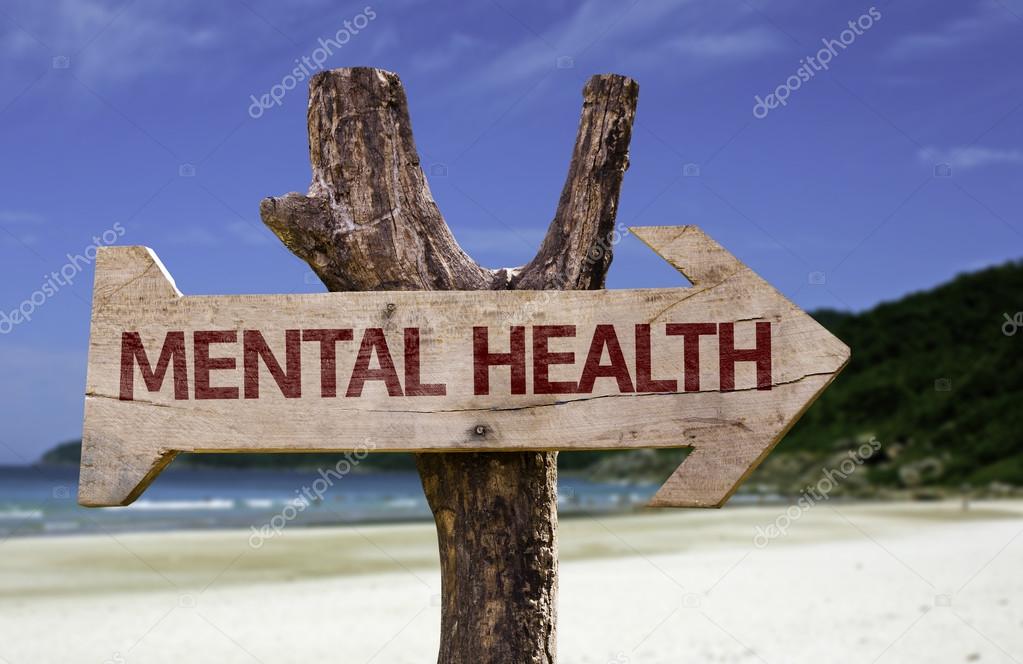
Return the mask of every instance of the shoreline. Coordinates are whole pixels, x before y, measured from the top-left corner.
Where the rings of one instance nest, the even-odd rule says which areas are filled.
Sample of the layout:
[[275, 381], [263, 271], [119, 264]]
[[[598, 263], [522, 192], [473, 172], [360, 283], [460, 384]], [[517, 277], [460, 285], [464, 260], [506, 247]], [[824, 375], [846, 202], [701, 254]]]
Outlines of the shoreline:
[[[47, 539], [101, 537], [112, 534], [122, 537], [129, 535], [157, 535], [169, 533], [249, 533], [260, 524], [253, 523], [246, 526], [227, 523], [204, 526], [186, 525], [115, 527], [98, 530], [52, 530], [0, 533], [0, 540]], [[434, 519], [431, 513], [417, 514], [397, 513], [392, 516], [377, 515], [344, 521], [295, 522], [287, 528], [298, 531], [331, 530], [353, 527], [395, 526], [434, 524]], [[633, 503], [625, 507], [599, 509], [560, 504], [559, 522], [563, 523], [583, 519], [653, 516], [660, 514], [669, 514], [677, 508], [651, 508], [642, 503]], [[798, 496], [737, 494], [722, 508], [707, 508], [707, 511], [742, 510], [761, 508], [780, 510], [797, 505]], [[930, 498], [909, 500], [903, 497], [863, 498], [838, 495], [816, 503], [820, 505], [890, 505], [895, 504], [918, 505], [934, 505], [938, 504], [961, 505], [961, 499], [952, 497], [937, 499]], [[1014, 497], [971, 499], [970, 506], [1009, 504], [1023, 501]], [[81, 508], [84, 512], [132, 509], [130, 505], [125, 507]], [[623, 491], [634, 487], [623, 484]], [[678, 511], [704, 511], [700, 509], [688, 510], [682, 509]]]
[[[0, 602], [18, 597], [90, 594], [108, 589], [144, 591], [166, 584], [167, 579], [187, 585], [215, 575], [219, 584], [273, 583], [301, 578], [354, 577], [402, 569], [439, 570], [433, 521], [291, 527], [253, 547], [250, 529], [198, 529], [138, 532], [62, 534], [9, 538], [0, 544]], [[837, 516], [847, 513], [864, 522], [879, 536], [898, 537], [908, 523], [918, 530], [950, 524], [1023, 519], [1023, 500], [976, 501], [964, 512], [959, 501], [887, 502], [828, 501], [787, 520], [786, 532], [765, 542], [757, 540], [757, 533], [787, 517], [784, 505], [742, 505], [713, 510], [675, 510], [645, 509], [637, 512], [580, 516], [559, 520], [559, 557], [562, 562], [712, 551], [730, 547], [756, 549], [807, 545], [823, 541], [842, 541], [862, 535]], [[67, 574], [67, 565], [73, 560], [78, 569], [89, 574]], [[17, 573], [32, 569], [31, 580]]]

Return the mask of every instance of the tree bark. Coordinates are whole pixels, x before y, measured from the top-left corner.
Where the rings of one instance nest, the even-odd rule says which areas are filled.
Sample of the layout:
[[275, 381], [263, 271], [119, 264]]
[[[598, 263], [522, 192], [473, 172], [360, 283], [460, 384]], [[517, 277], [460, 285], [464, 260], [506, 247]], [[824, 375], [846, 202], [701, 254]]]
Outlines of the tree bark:
[[[535, 258], [519, 270], [490, 270], [477, 265], [457, 244], [433, 200], [416, 152], [404, 89], [397, 75], [369, 67], [324, 71], [311, 78], [308, 123], [312, 183], [306, 195], [292, 193], [260, 202], [262, 220], [294, 254], [306, 261], [330, 290], [601, 289], [611, 260], [612, 235], [638, 94], [638, 84], [618, 74], [593, 76], [585, 86], [583, 109], [569, 172], [553, 220]], [[416, 454], [416, 465], [437, 525], [442, 575], [442, 628], [439, 664], [553, 664], [556, 660], [557, 541], [557, 452]]]

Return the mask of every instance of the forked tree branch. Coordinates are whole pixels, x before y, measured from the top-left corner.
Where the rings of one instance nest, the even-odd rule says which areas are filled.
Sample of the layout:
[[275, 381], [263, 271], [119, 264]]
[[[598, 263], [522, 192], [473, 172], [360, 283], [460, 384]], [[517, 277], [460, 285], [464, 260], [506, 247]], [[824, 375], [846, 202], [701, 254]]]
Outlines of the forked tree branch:
[[547, 289], [589, 289], [602, 287], [612, 252], [594, 250], [613, 228], [623, 174], [628, 165], [628, 152], [639, 87], [632, 79], [616, 75], [593, 76], [585, 87], [583, 109], [568, 174], [553, 220], [536, 256], [509, 282], [496, 272], [477, 265], [457, 244], [434, 201], [424, 175], [413, 138], [406, 97], [398, 75], [369, 67], [323, 71], [311, 79], [308, 124], [312, 181], [307, 194], [290, 193], [282, 197], [264, 199], [259, 209], [264, 222], [294, 254], [305, 260], [331, 290], [471, 290], [490, 288]]
[[[369, 290], [593, 289], [602, 287], [612, 254], [606, 239], [613, 228], [639, 88], [633, 80], [617, 75], [593, 76], [585, 87], [583, 109], [569, 171], [556, 213], [537, 255], [519, 271], [490, 270], [477, 265], [457, 244], [431, 196], [413, 140], [406, 98], [398, 76], [369, 67], [325, 71], [311, 78], [308, 126], [313, 179], [308, 193], [264, 199], [259, 207], [264, 223], [334, 291]], [[439, 664], [554, 664], [556, 658], [557, 535], [557, 453], [416, 454], [417, 467], [437, 525], [442, 573], [442, 632]]]

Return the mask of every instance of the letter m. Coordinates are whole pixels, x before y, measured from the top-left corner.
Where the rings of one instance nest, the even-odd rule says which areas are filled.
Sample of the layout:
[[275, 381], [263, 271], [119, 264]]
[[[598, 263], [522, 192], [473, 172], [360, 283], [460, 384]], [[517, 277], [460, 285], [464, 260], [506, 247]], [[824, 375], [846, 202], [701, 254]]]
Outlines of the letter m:
[[149, 392], [158, 392], [162, 386], [169, 367], [173, 365], [174, 396], [176, 400], [188, 399], [187, 371], [184, 338], [184, 331], [169, 331], [166, 335], [155, 370], [152, 368], [138, 332], [123, 332], [121, 343], [120, 384], [120, 401], [133, 401], [135, 368], [136, 362]]

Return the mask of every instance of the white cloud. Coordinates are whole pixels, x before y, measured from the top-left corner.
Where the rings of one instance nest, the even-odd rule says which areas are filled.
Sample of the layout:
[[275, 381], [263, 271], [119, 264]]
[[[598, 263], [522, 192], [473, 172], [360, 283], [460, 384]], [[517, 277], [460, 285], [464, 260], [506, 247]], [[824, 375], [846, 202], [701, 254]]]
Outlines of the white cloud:
[[178, 245], [194, 247], [209, 247], [216, 246], [222, 243], [221, 239], [204, 227], [187, 227], [175, 231], [174, 233], [166, 237], [164, 241], [170, 245]]
[[260, 226], [258, 227], [254, 224], [242, 221], [230, 222], [226, 229], [238, 240], [244, 244], [255, 245], [263, 245], [268, 243], [270, 239], [270, 231]]
[[43, 216], [34, 212], [15, 209], [11, 210], [0, 210], [0, 246], [27, 246], [36, 245], [40, 238], [29, 229], [37, 229], [45, 220]]
[[777, 32], [771, 28], [758, 26], [736, 29], [726, 32], [703, 34], [692, 33], [666, 39], [660, 42], [654, 42], [636, 50], [625, 58], [626, 67], [655, 67], [666, 62], [679, 62], [679, 58], [684, 58], [682, 66], [694, 69], [706, 69], [718, 65], [750, 59], [776, 51], [783, 47]]
[[887, 51], [888, 56], [895, 59], [910, 59], [929, 56], [938, 52], [952, 50], [973, 42], [977, 42], [985, 38], [995, 31], [1012, 25], [1011, 17], [1006, 14], [1003, 8], [989, 4], [973, 15], [962, 17], [948, 21], [938, 26], [934, 30], [911, 33], [900, 37]]
[[48, 64], [53, 56], [69, 56], [71, 67], [76, 74], [88, 80], [126, 81], [145, 74], [179, 68], [184, 61], [190, 62], [218, 44], [220, 36], [215, 29], [195, 23], [195, 17], [184, 4], [161, 0], [143, 3], [105, 0], [58, 0], [54, 2], [21, 2], [7, 9], [15, 21], [0, 28], [0, 50], [5, 68], [18, 69], [30, 61]]
[[412, 66], [423, 72], [432, 72], [445, 69], [459, 62], [465, 56], [483, 44], [479, 39], [456, 32], [446, 43], [439, 48], [433, 50], [417, 53], [412, 62]]
[[5, 224], [38, 224], [44, 221], [43, 216], [37, 213], [23, 210], [0, 210], [0, 223]]
[[775, 50], [779, 45], [778, 35], [772, 30], [762, 27], [755, 27], [741, 30], [730, 33], [702, 35], [687, 35], [666, 42], [666, 46], [680, 54], [711, 58], [738, 58], [753, 57]]
[[252, 223], [236, 220], [210, 227], [200, 226], [186, 227], [166, 237], [164, 241], [169, 244], [199, 248], [208, 248], [241, 243], [247, 245], [265, 245], [271, 240], [270, 231]]
[[927, 164], [949, 164], [953, 169], [968, 170], [998, 164], [1018, 164], [1023, 163], [1023, 150], [1013, 149], [1000, 149], [977, 146], [968, 146], [951, 149], [942, 149], [931, 147], [921, 149], [917, 154], [920, 161]]
[[763, 20], [746, 8], [722, 10], [713, 5], [688, 2], [623, 3], [609, 0], [589, 0], [579, 5], [572, 14], [537, 37], [531, 36], [491, 58], [469, 78], [468, 86], [475, 90], [519, 85], [555, 68], [558, 56], [581, 57], [593, 56], [598, 50], [620, 50], [619, 66], [627, 69], [650, 66], [663, 66], [667, 58], [678, 71], [702, 71], [723, 63], [755, 57], [778, 49], [784, 44], [782, 36], [775, 30], [747, 25], [747, 19], [759, 25]]

